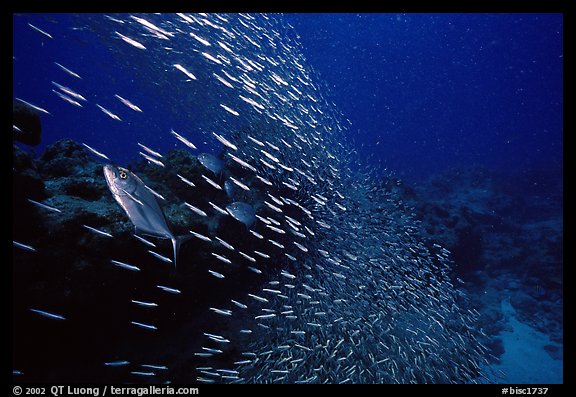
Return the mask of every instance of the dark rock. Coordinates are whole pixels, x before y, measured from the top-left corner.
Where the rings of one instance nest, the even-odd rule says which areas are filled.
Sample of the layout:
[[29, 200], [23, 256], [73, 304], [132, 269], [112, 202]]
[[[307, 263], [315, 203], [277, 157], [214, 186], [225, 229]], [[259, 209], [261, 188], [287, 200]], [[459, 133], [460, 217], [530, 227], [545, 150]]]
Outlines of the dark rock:
[[44, 183], [38, 170], [37, 165], [33, 158], [27, 153], [16, 146], [14, 146], [13, 153], [13, 200], [16, 202], [21, 202], [27, 198], [31, 198], [38, 201], [43, 199], [46, 195]]
[[458, 230], [456, 243], [452, 250], [453, 257], [457, 265], [458, 272], [461, 274], [465, 274], [476, 269], [482, 263], [482, 237], [479, 230], [473, 227], [469, 227], [467, 228], [462, 228]]
[[561, 347], [557, 345], [545, 345], [544, 348], [551, 357], [555, 360], [562, 360], [563, 358], [563, 353]]
[[12, 231], [14, 240], [19, 241], [31, 241], [37, 233], [42, 231], [42, 224], [40, 210], [28, 200], [31, 199], [39, 202], [45, 199], [47, 196], [45, 185], [37, 168], [35, 160], [27, 153], [14, 145], [13, 154], [12, 200]]
[[13, 124], [21, 131], [13, 130], [13, 139], [31, 146], [37, 146], [41, 141], [41, 120], [38, 112], [29, 106], [21, 102], [14, 100], [13, 103]]
[[415, 195], [406, 199], [414, 209], [414, 213], [421, 220], [422, 232], [432, 243], [440, 244], [452, 252], [455, 276], [466, 279], [468, 292], [472, 293], [481, 314], [480, 320], [484, 331], [489, 335], [498, 335], [503, 326], [500, 310], [503, 290], [516, 310], [519, 320], [547, 334], [554, 341], [562, 342], [562, 284], [563, 251], [562, 180], [558, 176], [542, 171], [529, 171], [513, 175], [505, 175], [477, 167], [451, 169], [414, 187]]
[[[76, 197], [91, 201], [96, 201], [98, 200], [108, 193], [107, 186], [103, 178], [95, 178], [91, 176], [78, 175], [65, 178], [60, 178], [56, 180], [51, 180], [46, 182], [46, 187], [49, 192], [54, 195], [63, 195]], [[100, 170], [100, 166], [96, 169]]]
[[[463, 274], [479, 269], [494, 267], [514, 268], [522, 266], [523, 270], [537, 271], [542, 268], [542, 263], [562, 263], [562, 215], [561, 208], [555, 200], [548, 202], [536, 196], [529, 196], [533, 190], [533, 184], [520, 182], [512, 176], [506, 177], [478, 167], [470, 167], [463, 169], [454, 169], [420, 184], [415, 188], [416, 198], [411, 200], [414, 210], [430, 240], [441, 244], [453, 252]], [[549, 214], [547, 218], [543, 219], [534, 215], [537, 211], [534, 207], [540, 208], [542, 213]], [[558, 266], [552, 274], [559, 274]], [[553, 183], [548, 180], [547, 187]], [[523, 192], [522, 187], [529, 189]]]
[[[35, 160], [22, 151], [15, 149], [15, 169], [33, 172], [44, 188], [44, 195], [37, 200], [62, 211], [55, 212], [29, 205], [15, 208], [14, 217], [26, 219], [25, 214], [34, 215], [15, 235], [14, 240], [27, 242], [38, 250], [30, 261], [30, 253], [15, 249], [14, 266], [22, 283], [18, 295], [36, 301], [45, 297], [62, 305], [72, 296], [78, 305], [94, 306], [106, 292], [101, 285], [116, 289], [110, 294], [116, 297], [125, 286], [118, 287], [119, 282], [125, 283], [127, 271], [116, 267], [109, 261], [113, 259], [139, 266], [158, 275], [158, 280], [166, 276], [171, 267], [150, 255], [149, 248], [133, 237], [134, 226], [113, 198], [104, 179], [102, 167], [82, 145], [70, 140], [62, 140], [48, 147], [39, 159]], [[225, 192], [210, 186], [200, 175], [205, 174], [221, 185], [227, 176], [225, 172], [217, 176], [204, 169], [194, 156], [182, 150], [168, 152], [163, 159], [165, 168], [141, 160], [128, 166], [150, 187], [165, 198], [158, 201], [173, 232], [177, 235], [188, 234], [189, 229], [207, 235], [218, 235], [234, 246], [246, 233], [245, 226], [228, 216], [214, 215], [212, 208], [206, 208], [206, 200], [224, 208], [230, 202]], [[179, 257], [178, 278], [182, 283], [191, 282], [202, 285], [202, 279], [210, 276], [203, 267], [197, 267], [196, 263], [212, 263], [216, 260], [209, 252], [226, 253], [218, 242], [208, 243], [192, 238], [182, 246]], [[234, 284], [234, 291], [249, 287], [246, 272], [235, 264], [228, 269], [241, 273], [236, 277], [227, 277], [224, 282]], [[171, 241], [151, 238], [156, 247], [151, 250], [168, 257], [172, 257]], [[211, 217], [200, 217], [185, 206], [183, 200], [203, 208]], [[216, 298], [220, 292], [199, 288], [198, 296], [202, 299]], [[101, 235], [87, 229], [83, 225], [90, 226], [111, 234], [113, 238]], [[197, 185], [192, 188], [175, 175], [180, 174]], [[254, 190], [250, 193], [255, 201], [264, 201]], [[252, 185], [252, 179], [245, 183]]]
[[41, 172], [44, 178], [50, 178], [65, 177], [80, 174], [86, 174], [86, 167], [90, 164], [95, 164], [95, 162], [84, 146], [70, 139], [63, 139], [47, 147], [39, 160]]
[[491, 339], [487, 346], [489, 350], [489, 353], [493, 355], [495, 357], [499, 357], [503, 354], [504, 354], [505, 350], [503, 342], [501, 338], [494, 338], [492, 339]]

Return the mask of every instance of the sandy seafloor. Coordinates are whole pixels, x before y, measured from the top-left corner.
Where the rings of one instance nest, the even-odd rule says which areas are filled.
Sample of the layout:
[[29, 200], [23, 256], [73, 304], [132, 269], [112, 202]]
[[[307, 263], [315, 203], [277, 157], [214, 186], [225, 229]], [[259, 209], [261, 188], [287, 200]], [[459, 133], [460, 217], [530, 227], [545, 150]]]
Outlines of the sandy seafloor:
[[[491, 366], [492, 378], [493, 383], [508, 384], [563, 384], [563, 361], [552, 358], [544, 347], [548, 345], [558, 345], [550, 340], [549, 336], [518, 320], [515, 309], [506, 298], [501, 303], [501, 310], [506, 322], [506, 329], [499, 336], [503, 342], [504, 352], [500, 357], [500, 362]], [[493, 375], [496, 371], [502, 371], [507, 377]]]

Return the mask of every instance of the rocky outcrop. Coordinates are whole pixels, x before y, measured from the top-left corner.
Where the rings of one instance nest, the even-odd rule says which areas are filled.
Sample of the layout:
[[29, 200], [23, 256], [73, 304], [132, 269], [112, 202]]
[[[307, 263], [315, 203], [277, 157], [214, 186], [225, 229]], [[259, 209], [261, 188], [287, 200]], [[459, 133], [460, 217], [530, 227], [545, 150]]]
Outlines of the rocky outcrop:
[[495, 334], [501, 329], [498, 306], [503, 293], [508, 295], [521, 320], [548, 334], [557, 341], [562, 339], [562, 290], [563, 244], [562, 191], [561, 180], [557, 176], [535, 171], [526, 172], [520, 175], [504, 175], [478, 167], [453, 169], [443, 174], [437, 175], [414, 187], [414, 195], [406, 198], [414, 208], [416, 215], [422, 222], [422, 228], [429, 241], [442, 245], [451, 251], [455, 262], [454, 276], [466, 280], [466, 287], [483, 310], [483, 323], [488, 333]]

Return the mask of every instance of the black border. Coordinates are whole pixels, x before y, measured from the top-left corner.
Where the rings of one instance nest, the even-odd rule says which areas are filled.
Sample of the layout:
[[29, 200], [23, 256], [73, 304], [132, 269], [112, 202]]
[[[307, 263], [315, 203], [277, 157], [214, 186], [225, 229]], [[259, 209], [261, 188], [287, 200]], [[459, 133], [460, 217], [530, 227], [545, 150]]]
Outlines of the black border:
[[[573, 86], [574, 57], [575, 17], [572, 1], [566, 0], [489, 2], [448, 0], [434, 1], [361, 1], [317, 4], [291, 1], [282, 3], [271, 1], [221, 1], [217, 0], [169, 1], [165, 0], [160, 2], [109, 2], [105, 1], [91, 2], [82, 1], [74, 2], [37, 2], [33, 3], [15, 2], [3, 5], [10, 9], [3, 13], [2, 27], [7, 31], [2, 36], [5, 44], [3, 54], [7, 62], [12, 53], [13, 13], [30, 12], [48, 13], [61, 12], [272, 12], [277, 13], [324, 12], [360, 13], [369, 12], [414, 13], [432, 13], [439, 12], [462, 13], [476, 12], [491, 13], [563, 13], [564, 47], [564, 129], [565, 133], [563, 145], [564, 163], [569, 165], [574, 156], [574, 127]], [[576, 348], [574, 340], [576, 333], [574, 318], [574, 289], [571, 283], [576, 280], [571, 259], [573, 252], [568, 249], [575, 240], [574, 231], [574, 222], [576, 218], [573, 211], [574, 196], [570, 188], [574, 178], [573, 167], [569, 166], [564, 169], [564, 181], [568, 181], [564, 189], [564, 219], [569, 221], [564, 223], [564, 275], [564, 302], [564, 384], [576, 384]], [[10, 334], [12, 330], [12, 285], [3, 288], [4, 296], [3, 302], [11, 306], [2, 312], [9, 313]], [[12, 395], [12, 386], [16, 384], [10, 374], [11, 362], [6, 361], [7, 366], [3, 366], [0, 379], [8, 378], [9, 395]], [[12, 276], [11, 268], [7, 257], [3, 264], [3, 279], [5, 283], [11, 282]], [[502, 385], [481, 385], [482, 391], [501, 396]], [[219, 386], [197, 385], [202, 395], [207, 390], [217, 390]], [[4, 181], [12, 179], [11, 162], [7, 161], [4, 168], [8, 174]], [[4, 241], [4, 255], [11, 256], [12, 248], [8, 241]], [[564, 388], [559, 385], [550, 385], [549, 395]], [[11, 154], [6, 152], [5, 159], [11, 159]], [[257, 388], [247, 385], [253, 393]], [[5, 142], [3, 148], [9, 148], [9, 142]], [[5, 132], [4, 139], [12, 139]], [[11, 343], [3, 351], [11, 350]], [[2, 357], [8, 358], [6, 352]], [[444, 392], [448, 389], [441, 387]]]

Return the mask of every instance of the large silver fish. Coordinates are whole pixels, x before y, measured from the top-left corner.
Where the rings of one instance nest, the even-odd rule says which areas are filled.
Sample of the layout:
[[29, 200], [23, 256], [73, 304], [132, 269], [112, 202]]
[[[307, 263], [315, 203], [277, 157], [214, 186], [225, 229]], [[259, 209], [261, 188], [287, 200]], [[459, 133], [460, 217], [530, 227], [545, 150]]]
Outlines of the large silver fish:
[[224, 167], [224, 162], [215, 156], [207, 153], [202, 153], [197, 156], [197, 160], [207, 169], [211, 171], [216, 175], [220, 173]]
[[144, 234], [162, 238], [166, 238], [171, 240], [173, 245], [174, 265], [176, 267], [178, 250], [181, 244], [193, 236], [189, 235], [175, 236], [170, 229], [153, 193], [149, 190], [139, 177], [127, 169], [120, 167], [107, 164], [103, 168], [104, 175], [109, 188], [113, 196], [118, 203], [124, 210], [135, 227], [135, 234]]
[[256, 217], [254, 209], [248, 204], [241, 202], [234, 202], [227, 206], [226, 210], [232, 217], [241, 222], [245, 224], [248, 228], [252, 226], [256, 221]]

